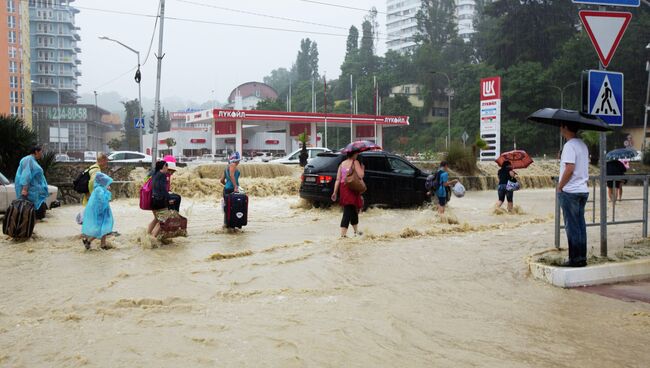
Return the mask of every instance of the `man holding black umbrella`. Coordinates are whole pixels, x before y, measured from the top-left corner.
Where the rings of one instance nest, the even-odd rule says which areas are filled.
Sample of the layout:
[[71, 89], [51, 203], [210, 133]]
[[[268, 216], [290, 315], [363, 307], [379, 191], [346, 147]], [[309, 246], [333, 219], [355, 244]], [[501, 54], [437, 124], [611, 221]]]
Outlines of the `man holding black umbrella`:
[[584, 212], [589, 193], [587, 184], [589, 177], [588, 169], [589, 161], [589, 153], [586, 144], [577, 137], [578, 126], [570, 123], [560, 124], [560, 131], [566, 142], [563, 147], [560, 165], [560, 179], [557, 189], [559, 202], [563, 212], [566, 231], [569, 247], [569, 260], [562, 266], [573, 267], [583, 267], [587, 265], [587, 238]]

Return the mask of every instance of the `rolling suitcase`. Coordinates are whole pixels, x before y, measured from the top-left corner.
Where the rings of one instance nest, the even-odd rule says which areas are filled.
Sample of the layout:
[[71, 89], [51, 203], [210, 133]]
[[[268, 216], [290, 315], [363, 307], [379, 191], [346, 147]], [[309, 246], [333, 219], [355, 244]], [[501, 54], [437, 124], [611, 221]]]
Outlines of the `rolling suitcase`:
[[227, 195], [225, 201], [225, 208], [226, 226], [230, 228], [240, 228], [247, 225], [248, 197], [246, 194], [232, 193]]
[[33, 204], [29, 201], [22, 199], [13, 200], [11, 205], [6, 212], [3, 221], [3, 233], [15, 239], [23, 239], [30, 238], [32, 235], [36, 219], [36, 211]]

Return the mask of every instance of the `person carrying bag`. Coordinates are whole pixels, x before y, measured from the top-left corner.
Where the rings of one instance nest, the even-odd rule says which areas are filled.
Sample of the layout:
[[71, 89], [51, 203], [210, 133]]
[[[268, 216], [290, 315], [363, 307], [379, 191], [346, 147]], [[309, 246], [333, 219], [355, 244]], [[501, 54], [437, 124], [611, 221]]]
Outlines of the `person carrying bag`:
[[334, 203], [339, 199], [339, 203], [343, 208], [343, 214], [340, 227], [341, 231], [341, 237], [346, 237], [350, 223], [353, 227], [355, 235], [362, 235], [358, 228], [358, 214], [363, 207], [363, 199], [361, 195], [367, 189], [363, 179], [365, 172], [364, 166], [357, 160], [359, 152], [357, 151], [347, 153], [347, 159], [340, 164], [338, 170], [333, 193], [331, 198]]

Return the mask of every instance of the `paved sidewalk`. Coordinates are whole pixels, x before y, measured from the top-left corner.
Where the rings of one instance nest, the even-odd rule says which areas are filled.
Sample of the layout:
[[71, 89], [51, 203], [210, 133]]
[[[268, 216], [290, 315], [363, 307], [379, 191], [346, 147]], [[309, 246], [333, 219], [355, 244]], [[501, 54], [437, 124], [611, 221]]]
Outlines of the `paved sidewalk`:
[[573, 289], [576, 290], [596, 294], [603, 296], [631, 302], [638, 301], [650, 303], [650, 280], [643, 281], [629, 282], [615, 284], [584, 287]]

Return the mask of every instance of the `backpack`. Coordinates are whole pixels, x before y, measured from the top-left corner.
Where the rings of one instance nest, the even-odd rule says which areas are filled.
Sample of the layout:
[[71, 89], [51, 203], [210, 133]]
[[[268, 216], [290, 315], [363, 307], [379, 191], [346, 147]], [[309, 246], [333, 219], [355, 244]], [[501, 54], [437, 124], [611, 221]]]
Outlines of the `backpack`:
[[152, 200], [152, 192], [153, 188], [152, 181], [152, 177], [147, 177], [143, 185], [140, 190], [140, 208], [144, 210], [151, 210]]
[[428, 176], [425, 182], [425, 188], [429, 191], [437, 192], [440, 187], [440, 175], [442, 170], [438, 170], [435, 174], [432, 174]]
[[73, 187], [75, 191], [81, 194], [84, 194], [89, 193], [89, 188], [90, 176], [89, 169], [86, 169], [78, 175], [76, 179], [73, 182]]

